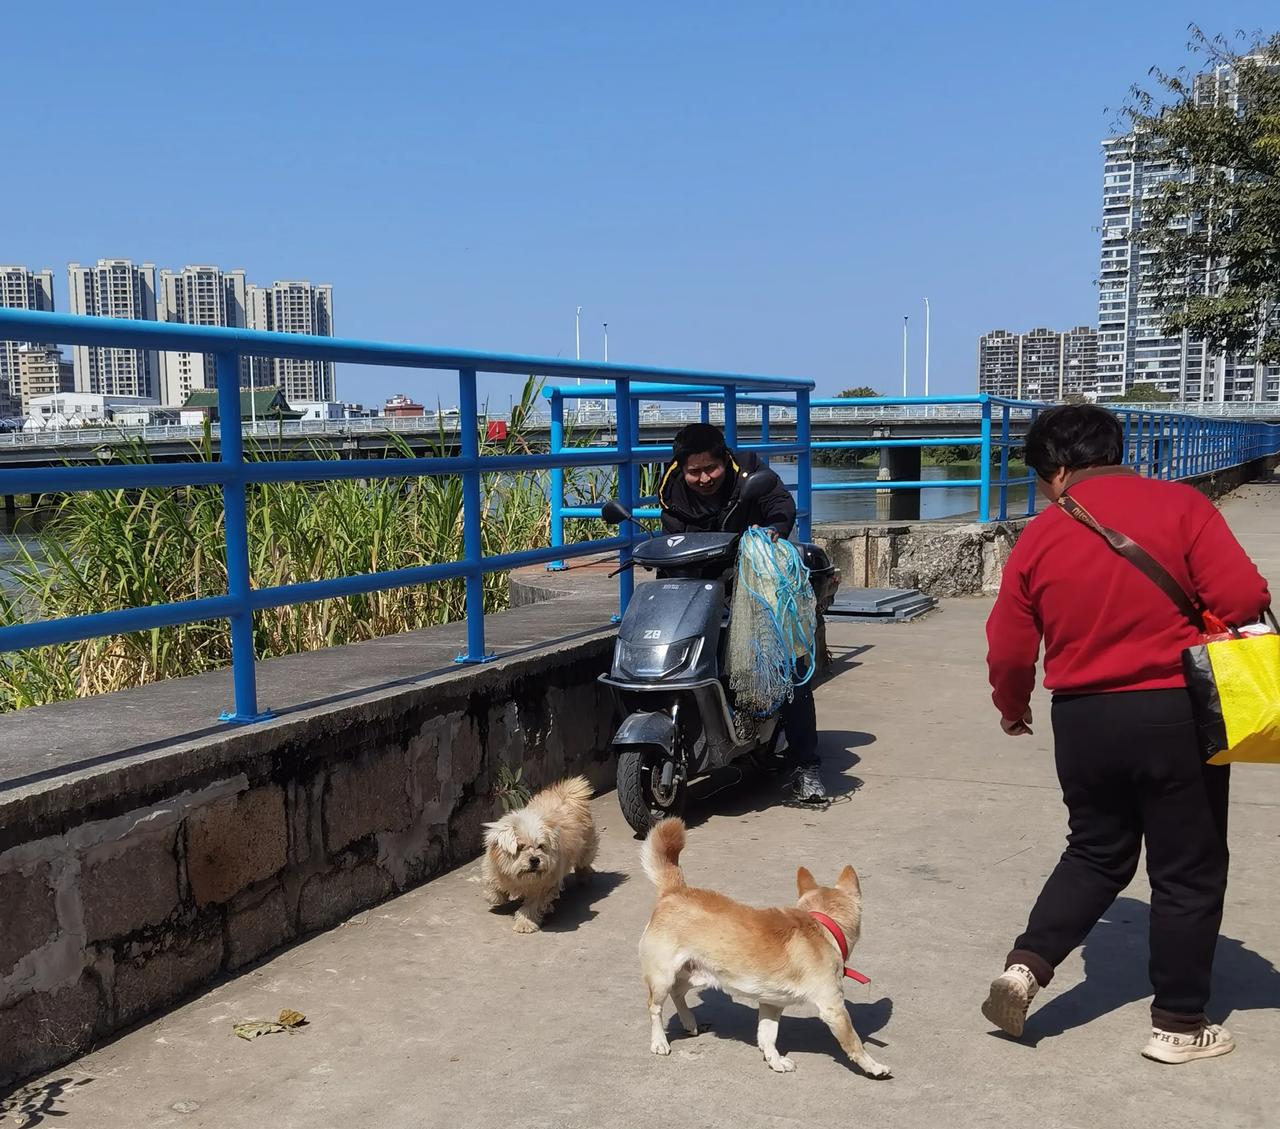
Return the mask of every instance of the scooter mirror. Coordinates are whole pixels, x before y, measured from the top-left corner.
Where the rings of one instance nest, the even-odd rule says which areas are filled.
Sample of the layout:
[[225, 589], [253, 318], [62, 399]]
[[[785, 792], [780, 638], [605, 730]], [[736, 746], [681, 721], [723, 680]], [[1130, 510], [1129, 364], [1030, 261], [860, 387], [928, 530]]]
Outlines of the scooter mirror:
[[742, 502], [752, 502], [764, 496], [773, 488], [775, 477], [771, 472], [763, 471], [756, 471], [749, 475], [743, 483], [739, 495]]
[[618, 525], [631, 519], [632, 515], [628, 509], [617, 500], [610, 500], [604, 504], [601, 510], [602, 519], [611, 524]]

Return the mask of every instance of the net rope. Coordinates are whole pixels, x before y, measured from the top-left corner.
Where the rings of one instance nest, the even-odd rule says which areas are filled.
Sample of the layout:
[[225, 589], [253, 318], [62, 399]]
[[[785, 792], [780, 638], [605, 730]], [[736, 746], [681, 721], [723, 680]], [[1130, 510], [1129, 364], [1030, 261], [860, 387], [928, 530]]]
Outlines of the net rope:
[[767, 530], [754, 527], [744, 532], [739, 543], [736, 586], [731, 600], [727, 668], [737, 710], [759, 719], [771, 716], [793, 697], [795, 687], [809, 682], [815, 667], [817, 612], [810, 574], [796, 546], [782, 538], [774, 541]]

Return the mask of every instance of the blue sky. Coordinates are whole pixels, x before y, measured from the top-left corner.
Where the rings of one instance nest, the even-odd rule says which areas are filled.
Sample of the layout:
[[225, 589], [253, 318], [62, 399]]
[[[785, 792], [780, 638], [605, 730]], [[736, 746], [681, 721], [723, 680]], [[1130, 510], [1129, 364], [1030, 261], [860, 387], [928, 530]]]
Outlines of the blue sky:
[[[857, 384], [900, 389], [902, 315], [911, 315], [911, 390], [919, 390], [924, 295], [933, 302], [932, 390], [973, 391], [977, 336], [988, 329], [1094, 324], [1101, 170], [1098, 146], [1127, 90], [1152, 64], [1180, 65], [1192, 19], [1214, 32], [1277, 25], [1274, 5], [1242, 0], [1212, 8], [1176, 0], [1059, 4], [647, 3], [643, 4], [230, 3], [213, 6], [50, 2], [8, 6], [0, 58], [6, 93], [6, 175], [0, 183], [0, 261], [56, 269], [59, 308], [65, 308], [66, 262], [124, 255], [170, 267], [207, 262], [246, 269], [253, 281], [300, 278], [332, 282], [340, 335], [572, 357], [574, 306], [583, 305], [583, 357], [598, 358], [606, 320], [613, 360], [815, 377], [822, 392]], [[348, 369], [338, 377], [340, 396], [374, 403], [396, 390], [453, 403], [452, 382], [430, 375]]]

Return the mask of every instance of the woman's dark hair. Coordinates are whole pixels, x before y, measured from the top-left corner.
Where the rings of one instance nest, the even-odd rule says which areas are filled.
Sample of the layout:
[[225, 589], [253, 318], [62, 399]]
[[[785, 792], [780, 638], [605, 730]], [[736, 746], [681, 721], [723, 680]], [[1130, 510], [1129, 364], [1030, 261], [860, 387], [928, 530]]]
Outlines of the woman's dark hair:
[[724, 434], [721, 429], [711, 424], [698, 422], [686, 425], [675, 434], [673, 444], [673, 458], [682, 467], [690, 456], [697, 454], [708, 454], [718, 460], [728, 460], [728, 450]]
[[1041, 412], [1030, 426], [1025, 439], [1025, 461], [1041, 479], [1047, 481], [1062, 467], [1070, 471], [1091, 467], [1119, 465], [1123, 460], [1124, 439], [1121, 424], [1115, 415], [1106, 409], [1090, 404], [1067, 404], [1053, 407]]

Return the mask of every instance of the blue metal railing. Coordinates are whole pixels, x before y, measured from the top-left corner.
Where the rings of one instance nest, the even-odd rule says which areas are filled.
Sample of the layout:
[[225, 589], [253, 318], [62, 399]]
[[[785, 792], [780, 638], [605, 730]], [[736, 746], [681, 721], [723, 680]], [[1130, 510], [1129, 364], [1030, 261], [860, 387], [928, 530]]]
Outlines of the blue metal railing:
[[[811, 536], [812, 495], [829, 492], [866, 491], [977, 490], [979, 521], [1004, 520], [1009, 516], [1009, 493], [1012, 488], [1026, 488], [1025, 516], [1034, 515], [1037, 499], [1034, 471], [1010, 475], [1010, 452], [1022, 445], [1024, 429], [1050, 404], [997, 397], [984, 394], [946, 397], [805, 398], [816, 416], [825, 409], [902, 408], [911, 421], [913, 408], [976, 408], [977, 433], [951, 436], [811, 440], [812, 417], [788, 411], [790, 403], [756, 394], [737, 395], [733, 402], [753, 424], [759, 410], [760, 443], [734, 445], [739, 419], [728, 398], [718, 389], [636, 384], [629, 420], [634, 433], [639, 400], [700, 403], [703, 422], [711, 418], [711, 406], [723, 404], [726, 439], [739, 449], [776, 454], [829, 450], [893, 450], [977, 446], [978, 477], [960, 479], [882, 478], [812, 483], [810, 460], [798, 457], [796, 490], [800, 512], [797, 524], [801, 538]], [[1125, 429], [1125, 462], [1152, 477], [1181, 478], [1209, 474], [1280, 452], [1280, 424], [1234, 420], [1110, 404]], [[612, 388], [554, 388], [543, 390], [551, 402], [552, 451], [565, 451], [565, 401], [612, 398]], [[552, 484], [552, 544], [564, 546], [564, 520], [597, 516], [596, 508], [565, 504], [562, 472]], [[770, 431], [774, 423], [795, 423], [794, 444], [778, 444]], [[656, 498], [641, 498], [637, 518], [657, 519]], [[654, 462], [669, 460], [669, 447], [649, 447]], [[921, 419], [953, 419], [951, 415], [929, 413]], [[874, 416], [849, 423], [874, 426]], [[559, 559], [547, 567], [563, 568]]]
[[[617, 536], [484, 557], [481, 539], [481, 480], [484, 473], [550, 470], [562, 478], [567, 467], [617, 466], [623, 503], [636, 502], [638, 466], [661, 457], [666, 451], [639, 447], [635, 390], [656, 385], [717, 395], [732, 409], [739, 391], [768, 393], [807, 416], [812, 381], [456, 351], [374, 342], [0, 309], [0, 339], [214, 354], [222, 441], [217, 462], [161, 465], [113, 463], [0, 470], [0, 495], [65, 493], [82, 490], [221, 485], [224, 500], [227, 591], [224, 595], [0, 627], [0, 652], [225, 618], [230, 626], [235, 707], [221, 716], [227, 722], [253, 722], [269, 716], [257, 703], [253, 612], [309, 601], [371, 593], [413, 584], [464, 579], [466, 594], [467, 645], [458, 662], [486, 662], [482, 578], [489, 573], [614, 550], [626, 561], [636, 533], [629, 522]], [[263, 461], [245, 462], [241, 427], [227, 425], [240, 419], [240, 358], [245, 355], [457, 372], [460, 418], [459, 455], [451, 457]], [[250, 576], [247, 511], [247, 487], [263, 483], [457, 474], [463, 482], [463, 558], [453, 561], [255, 589]], [[480, 454], [477, 373], [606, 381], [609, 394], [632, 407], [619, 421], [616, 444], [604, 447], [555, 449], [546, 454]], [[633, 589], [630, 569], [620, 572], [620, 607], [624, 609]], [[798, 443], [770, 445], [770, 453], [795, 453], [806, 461]]]
[[[991, 498], [993, 486], [998, 489], [997, 519], [1004, 520], [1008, 515], [1008, 494], [1010, 487], [1025, 485], [1028, 490], [1026, 515], [1034, 513], [1035, 498], [1034, 474], [1030, 472], [1011, 478], [1009, 474], [1009, 452], [1022, 441], [1011, 435], [1011, 421], [1016, 417], [1029, 424], [1039, 412], [1049, 405], [979, 394], [947, 397], [894, 397], [818, 399], [812, 401], [812, 407], [881, 406], [887, 407], [976, 405], [980, 408], [979, 431], [977, 435], [816, 441], [812, 443], [813, 450], [888, 450], [902, 448], [920, 451], [933, 447], [955, 447], [979, 445], [979, 476], [974, 479], [922, 479], [907, 480], [881, 479], [822, 483], [812, 488], [816, 491], [904, 490], [941, 489], [978, 489], [979, 521], [992, 521]], [[999, 452], [999, 474], [992, 479], [992, 449]], [[993, 434], [993, 417], [999, 413], [999, 433]]]

